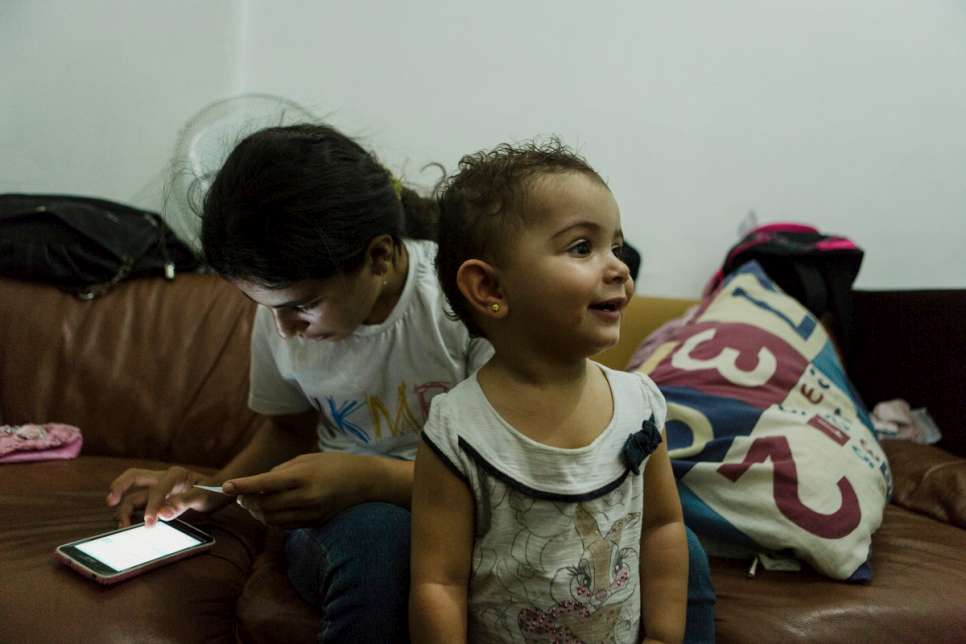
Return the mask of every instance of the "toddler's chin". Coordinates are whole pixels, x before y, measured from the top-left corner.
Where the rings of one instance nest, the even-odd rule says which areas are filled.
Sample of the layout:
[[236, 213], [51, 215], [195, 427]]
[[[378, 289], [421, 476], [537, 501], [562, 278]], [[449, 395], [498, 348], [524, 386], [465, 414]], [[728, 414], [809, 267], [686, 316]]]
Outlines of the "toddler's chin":
[[617, 345], [619, 338], [615, 337], [611, 339], [605, 339], [592, 348], [590, 354], [589, 352], [588, 357], [593, 357]]

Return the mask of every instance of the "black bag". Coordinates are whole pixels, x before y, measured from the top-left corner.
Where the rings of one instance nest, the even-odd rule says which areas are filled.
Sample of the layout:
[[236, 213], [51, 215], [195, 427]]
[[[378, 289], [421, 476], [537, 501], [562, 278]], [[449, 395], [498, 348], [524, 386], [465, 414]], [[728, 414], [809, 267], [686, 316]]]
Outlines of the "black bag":
[[791, 223], [779, 223], [760, 226], [754, 229], [729, 250], [722, 266], [705, 288], [706, 295], [719, 286], [724, 277], [748, 261], [757, 260], [767, 275], [787, 294], [797, 300], [819, 319], [826, 317], [832, 334], [843, 354], [847, 352], [852, 332], [852, 285], [859, 272], [864, 254], [863, 250], [846, 237], [821, 233], [813, 226]]
[[0, 276], [49, 283], [86, 300], [100, 296], [120, 281], [131, 276], [161, 276], [173, 280], [176, 271], [192, 271], [200, 266], [200, 260], [171, 230], [158, 214], [103, 199], [69, 195], [3, 194], [0, 198]]

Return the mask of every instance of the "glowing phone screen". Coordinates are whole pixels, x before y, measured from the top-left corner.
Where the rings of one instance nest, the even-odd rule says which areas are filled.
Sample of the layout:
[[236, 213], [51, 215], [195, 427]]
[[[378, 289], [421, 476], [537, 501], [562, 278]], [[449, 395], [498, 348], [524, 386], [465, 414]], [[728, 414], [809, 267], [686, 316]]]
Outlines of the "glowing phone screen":
[[112, 534], [87, 542], [76, 544], [77, 549], [95, 558], [114, 569], [120, 571], [137, 566], [161, 557], [184, 550], [201, 543], [201, 541], [160, 521], [152, 529], [143, 526]]

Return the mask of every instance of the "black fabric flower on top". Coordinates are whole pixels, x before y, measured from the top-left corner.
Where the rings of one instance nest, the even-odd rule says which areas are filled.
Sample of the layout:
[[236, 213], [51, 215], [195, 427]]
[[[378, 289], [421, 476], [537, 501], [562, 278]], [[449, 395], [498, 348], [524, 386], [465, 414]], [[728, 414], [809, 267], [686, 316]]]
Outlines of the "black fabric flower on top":
[[640, 467], [646, 457], [656, 449], [662, 440], [652, 415], [649, 419], [645, 420], [640, 431], [629, 435], [622, 449], [622, 453], [626, 466], [636, 475], [640, 475]]

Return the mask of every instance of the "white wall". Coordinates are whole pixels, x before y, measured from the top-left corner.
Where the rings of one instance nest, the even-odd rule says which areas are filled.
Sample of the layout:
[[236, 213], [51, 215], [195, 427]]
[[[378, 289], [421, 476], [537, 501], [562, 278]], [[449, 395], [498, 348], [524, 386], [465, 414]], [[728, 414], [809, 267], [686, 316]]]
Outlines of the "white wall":
[[237, 91], [241, 81], [237, 73], [240, 28], [235, 4], [228, 0], [141, 2], [97, 0], [0, 0], [0, 192], [60, 192], [84, 194], [128, 201], [155, 183], [170, 157], [178, 130], [203, 104]]
[[[546, 2], [369, 1], [352, 3], [249, 0], [191, 3], [79, 3], [0, 0], [0, 52], [3, 56], [3, 101], [0, 105], [0, 189], [80, 191], [123, 199], [133, 194], [165, 162], [179, 125], [207, 101], [241, 91], [277, 93], [297, 101], [359, 138], [414, 184], [429, 185], [436, 175], [419, 169], [432, 160], [453, 168], [460, 155], [504, 141], [554, 133], [579, 148], [609, 181], [623, 210], [625, 234], [645, 255], [639, 292], [694, 296], [734, 240], [738, 222], [753, 208], [761, 220], [794, 219], [854, 237], [867, 251], [858, 285], [867, 288], [966, 287], [966, 5], [960, 0], [912, 0], [669, 2], [646, 1]], [[15, 72], [5, 63], [10, 52], [26, 62]]]

